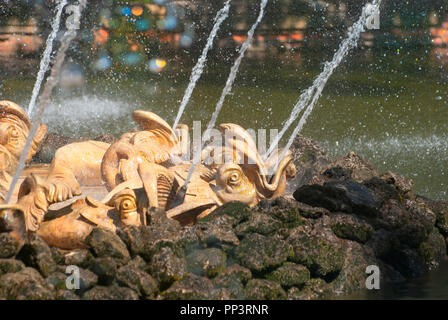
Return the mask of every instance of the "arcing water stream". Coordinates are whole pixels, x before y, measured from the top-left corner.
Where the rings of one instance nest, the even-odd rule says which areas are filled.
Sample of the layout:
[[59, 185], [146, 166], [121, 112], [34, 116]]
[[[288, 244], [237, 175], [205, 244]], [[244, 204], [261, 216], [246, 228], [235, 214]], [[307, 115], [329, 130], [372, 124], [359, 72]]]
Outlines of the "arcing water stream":
[[287, 151], [291, 146], [296, 136], [301, 130], [306, 122], [322, 92], [328, 80], [350, 50], [356, 47], [361, 33], [364, 29], [368, 16], [367, 7], [372, 6], [378, 10], [382, 0], [375, 0], [370, 4], [368, 4], [363, 7], [361, 16], [355, 24], [349, 28], [348, 36], [341, 44], [338, 50], [335, 54], [332, 61], [326, 63], [324, 69], [315, 80], [312, 86], [306, 90], [299, 99], [298, 103], [294, 107], [290, 117], [286, 122], [280, 133], [274, 140], [265, 156], [267, 158], [273, 151], [289, 126], [296, 120], [300, 113], [306, 106], [313, 92], [314, 92], [313, 98], [305, 110], [302, 117], [290, 137], [286, 145], [277, 161], [274, 171], [285, 156]]
[[38, 96], [40, 91], [42, 82], [47, 71], [49, 66], [51, 55], [53, 48], [53, 43], [59, 30], [60, 21], [63, 9], [67, 3], [67, 0], [61, 0], [58, 5], [56, 10], [56, 14], [54, 19], [52, 23], [52, 31], [49, 36], [46, 42], [46, 47], [44, 52], [40, 63], [40, 67], [33, 90], [31, 99], [27, 111], [29, 116], [31, 117]]
[[[12, 180], [6, 199], [6, 203], [9, 203], [13, 195], [15, 187], [25, 166], [25, 163], [35, 135], [41, 123], [43, 113], [50, 100], [52, 92], [58, 81], [61, 68], [66, 56], [66, 53], [72, 41], [76, 35], [76, 28], [82, 15], [73, 15], [76, 20], [73, 25], [67, 24], [68, 31], [64, 35], [61, 41], [61, 45], [56, 56], [54, 65], [52, 66], [51, 73], [47, 79], [43, 92], [39, 100], [39, 108], [32, 118], [32, 125], [24, 148], [20, 156], [18, 166]], [[81, 0], [79, 6], [79, 12], [80, 14], [87, 4], [86, 0]], [[60, 3], [66, 3], [66, 1], [64, 0]], [[64, 9], [62, 5], [61, 10]]]
[[203, 72], [204, 66], [207, 60], [207, 55], [210, 49], [212, 48], [214, 39], [221, 25], [226, 19], [228, 16], [230, 5], [231, 0], [227, 0], [224, 6], [217, 14], [215, 18], [215, 23], [211, 32], [208, 38], [206, 45], [203, 50], [202, 54], [197, 63], [193, 68], [192, 73], [190, 77], [190, 81], [183, 97], [179, 110], [172, 128], [174, 129], [176, 128], [187, 105], [190, 99], [197, 82], [201, 76]]
[[[205, 133], [206, 134], [215, 126], [217, 118], [221, 110], [226, 97], [230, 92], [235, 79], [237, 74], [242, 60], [247, 50], [251, 44], [253, 39], [254, 33], [256, 29], [261, 21], [264, 15], [264, 11], [267, 4], [268, 0], [262, 0], [260, 6], [259, 14], [256, 21], [248, 32], [247, 38], [243, 44], [240, 49], [239, 55], [231, 69], [230, 73], [225, 86], [223, 90], [220, 98], [217, 104], [214, 112], [207, 126]], [[202, 139], [201, 144], [199, 150], [195, 150], [195, 154], [193, 157], [193, 162], [183, 187], [185, 189], [188, 184], [195, 169], [200, 160], [200, 155], [205, 143], [204, 139]]]

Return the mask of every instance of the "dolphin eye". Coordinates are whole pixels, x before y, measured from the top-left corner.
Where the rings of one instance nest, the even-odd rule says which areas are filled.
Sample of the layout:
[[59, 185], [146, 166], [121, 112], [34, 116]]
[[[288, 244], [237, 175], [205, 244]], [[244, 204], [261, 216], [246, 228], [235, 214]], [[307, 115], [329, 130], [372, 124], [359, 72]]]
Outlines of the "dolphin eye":
[[130, 211], [134, 211], [136, 208], [134, 201], [133, 201], [129, 199], [125, 199], [121, 202], [120, 206], [121, 212], [122, 210], [125, 214], [126, 213]]

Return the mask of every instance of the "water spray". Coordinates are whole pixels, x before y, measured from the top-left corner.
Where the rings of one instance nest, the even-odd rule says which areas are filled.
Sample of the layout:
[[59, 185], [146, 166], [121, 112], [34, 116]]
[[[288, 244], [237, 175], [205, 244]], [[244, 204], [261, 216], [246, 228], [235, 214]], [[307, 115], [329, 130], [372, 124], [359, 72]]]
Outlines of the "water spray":
[[203, 72], [204, 66], [207, 60], [207, 56], [209, 51], [213, 46], [213, 42], [219, 30], [221, 25], [227, 18], [229, 13], [230, 5], [231, 0], [227, 0], [223, 8], [219, 10], [215, 18], [215, 23], [211, 32], [208, 38], [207, 42], [197, 63], [194, 67], [191, 75], [189, 84], [185, 92], [174, 123], [172, 128], [175, 130], [188, 103], [190, 99], [197, 82], [200, 78]]
[[[229, 76], [220, 98], [205, 131], [204, 135], [208, 133], [215, 125], [219, 114], [221, 110], [226, 97], [230, 93], [239, 68], [247, 50], [252, 43], [255, 30], [256, 30], [264, 15], [265, 8], [267, 4], [268, 0], [262, 0], [260, 6], [259, 14], [256, 21], [248, 32], [247, 38], [241, 47], [239, 53], [239, 55], [231, 69]], [[200, 156], [205, 144], [205, 139], [201, 139], [201, 144], [199, 149], [193, 157], [193, 162], [184, 184], [176, 195], [172, 208], [184, 202], [188, 184], [196, 167], [200, 161]]]
[[292, 112], [290, 117], [286, 122], [280, 133], [273, 142], [265, 156], [265, 158], [269, 157], [272, 153], [275, 147], [291, 124], [296, 120], [300, 113], [305, 107], [310, 99], [314, 91], [314, 94], [310, 103], [305, 110], [302, 117], [290, 137], [275, 165], [274, 172], [277, 170], [279, 164], [283, 159], [291, 146], [295, 138], [301, 130], [306, 122], [322, 92], [328, 80], [335, 70], [340, 64], [350, 50], [357, 46], [360, 35], [364, 30], [365, 25], [372, 7], [379, 8], [382, 0], [375, 0], [371, 3], [368, 3], [363, 7], [361, 15], [357, 22], [350, 27], [348, 32], [348, 36], [341, 44], [338, 50], [335, 54], [332, 61], [326, 63], [324, 69], [314, 81], [312, 86], [309, 88], [302, 94]]
[[[6, 199], [6, 203], [9, 203], [13, 195], [15, 187], [25, 166], [26, 159], [31, 147], [33, 139], [41, 123], [43, 113], [50, 100], [52, 92], [58, 81], [61, 68], [66, 56], [66, 53], [72, 41], [76, 36], [77, 27], [79, 26], [80, 14], [87, 4], [86, 0], [80, 0], [75, 16], [74, 14], [75, 21], [73, 22], [67, 23], [67, 29], [61, 41], [61, 45], [56, 55], [54, 64], [52, 67], [51, 72], [46, 82], [41, 96], [39, 100], [39, 107], [34, 115], [32, 119], [32, 125], [24, 148], [20, 156], [18, 166], [12, 180]], [[59, 3], [57, 15], [59, 15], [58, 21], [60, 21], [60, 14], [66, 3], [66, 0], [63, 0]], [[73, 7], [71, 9], [73, 13]]]
[[47, 39], [45, 49], [40, 63], [40, 67], [32, 93], [32, 95], [27, 111], [29, 117], [31, 117], [37, 98], [38, 97], [45, 74], [48, 70], [51, 58], [51, 54], [53, 49], [53, 42], [56, 37], [59, 30], [60, 22], [63, 9], [67, 5], [67, 0], [61, 0], [58, 5], [56, 10], [56, 14], [54, 19], [52, 23], [52, 31]]

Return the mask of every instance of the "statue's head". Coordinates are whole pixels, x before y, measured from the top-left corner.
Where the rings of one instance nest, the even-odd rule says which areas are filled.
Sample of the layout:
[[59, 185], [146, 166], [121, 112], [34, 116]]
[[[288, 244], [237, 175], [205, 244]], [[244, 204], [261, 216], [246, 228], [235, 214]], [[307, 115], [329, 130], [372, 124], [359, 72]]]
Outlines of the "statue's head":
[[[0, 157], [3, 161], [0, 165], [0, 170], [4, 170], [10, 172], [14, 170], [22, 151], [25, 146], [28, 135], [31, 128], [31, 122], [27, 114], [20, 106], [13, 102], [4, 100], [6, 101], [0, 101]], [[43, 141], [47, 132], [47, 127], [41, 124], [33, 140], [30, 151], [28, 155], [27, 161], [31, 160], [32, 156], [38, 151], [40, 145]]]

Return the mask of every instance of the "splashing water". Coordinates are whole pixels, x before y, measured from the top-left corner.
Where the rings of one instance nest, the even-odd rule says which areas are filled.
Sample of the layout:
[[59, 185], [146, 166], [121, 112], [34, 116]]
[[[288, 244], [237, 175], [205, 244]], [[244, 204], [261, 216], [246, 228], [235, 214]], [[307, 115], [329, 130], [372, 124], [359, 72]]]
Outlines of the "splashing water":
[[[207, 126], [205, 133], [206, 134], [215, 126], [217, 118], [222, 108], [225, 99], [232, 89], [233, 84], [240, 66], [241, 62], [244, 57], [245, 53], [251, 44], [253, 39], [254, 33], [256, 29], [261, 21], [264, 15], [264, 11], [267, 4], [268, 0], [262, 0], [260, 5], [260, 9], [258, 17], [254, 24], [248, 32], [246, 41], [243, 44], [240, 49], [239, 55], [237, 59], [232, 67], [228, 78], [226, 84], [224, 88], [221, 96], [217, 104], [214, 112]], [[193, 162], [183, 187], [185, 189], [196, 167], [200, 160], [200, 155], [205, 143], [204, 139], [202, 139], [200, 148], [195, 154], [193, 158]]]
[[[39, 107], [32, 119], [32, 125], [24, 148], [21, 153], [17, 168], [8, 191], [6, 199], [6, 203], [9, 203], [13, 195], [15, 187], [25, 166], [26, 160], [28, 155], [35, 135], [41, 123], [43, 113], [50, 100], [52, 92], [57, 83], [63, 63], [65, 59], [66, 53], [72, 41], [76, 36], [76, 29], [67, 25], [68, 29], [62, 38], [61, 45], [55, 58], [55, 62], [52, 67], [50, 76], [48, 77], [42, 94], [39, 100]], [[79, 6], [79, 12], [81, 13], [87, 4], [85, 0], [81, 0]], [[76, 20], [74, 25], [79, 25], [79, 21], [82, 15], [75, 15]]]
[[192, 73], [190, 77], [190, 81], [188, 86], [183, 97], [179, 110], [172, 128], [174, 129], [176, 128], [187, 105], [190, 99], [197, 82], [201, 76], [203, 72], [204, 66], [207, 60], [208, 51], [212, 48], [214, 39], [222, 23], [227, 19], [229, 11], [230, 5], [231, 0], [227, 0], [224, 6], [217, 14], [215, 18], [215, 23], [211, 32], [209, 36], [205, 47], [197, 63], [193, 68]]
[[287, 143], [276, 163], [274, 170], [275, 172], [279, 164], [283, 159], [291, 146], [295, 138], [301, 130], [306, 122], [322, 92], [328, 80], [350, 50], [357, 46], [360, 35], [363, 31], [368, 17], [367, 8], [373, 6], [378, 10], [382, 0], [375, 0], [370, 4], [368, 4], [363, 7], [361, 16], [355, 24], [349, 28], [348, 36], [341, 44], [338, 50], [335, 54], [332, 61], [326, 63], [324, 69], [318, 77], [314, 80], [313, 85], [304, 92], [299, 99], [292, 112], [290, 117], [286, 122], [280, 133], [276, 137], [265, 156], [265, 158], [269, 157], [286, 131], [292, 123], [296, 120], [300, 113], [305, 107], [310, 99], [314, 91], [314, 94], [310, 103], [305, 110], [297, 126], [296, 126]]
[[63, 9], [67, 3], [67, 0], [61, 0], [58, 5], [55, 17], [52, 23], [52, 31], [49, 36], [46, 42], [46, 47], [44, 51], [43, 56], [40, 63], [40, 67], [33, 90], [31, 99], [28, 107], [27, 114], [31, 117], [37, 98], [39, 94], [42, 82], [47, 71], [50, 63], [51, 55], [53, 48], [53, 43], [59, 30], [60, 21]]

